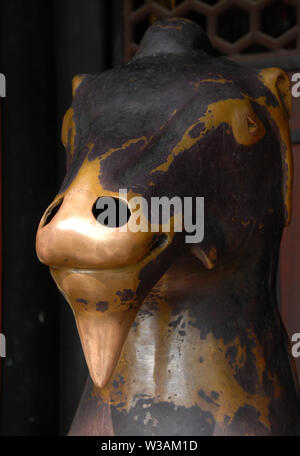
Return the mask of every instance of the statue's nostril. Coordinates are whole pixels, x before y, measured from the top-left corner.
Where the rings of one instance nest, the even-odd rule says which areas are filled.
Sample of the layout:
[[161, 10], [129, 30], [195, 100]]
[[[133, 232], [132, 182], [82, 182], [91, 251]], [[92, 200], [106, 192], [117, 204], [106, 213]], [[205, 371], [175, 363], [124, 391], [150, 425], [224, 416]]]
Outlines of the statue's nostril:
[[42, 226], [45, 226], [50, 223], [51, 219], [52, 220], [59, 210], [63, 202], [63, 199], [65, 198], [62, 197], [50, 206], [47, 211], [44, 217], [44, 222], [43, 220]]
[[110, 197], [101, 197], [96, 200], [93, 206], [92, 211], [95, 218], [99, 223], [105, 226], [113, 228], [122, 226], [128, 223], [129, 219], [131, 215], [131, 212], [126, 201], [118, 198]]

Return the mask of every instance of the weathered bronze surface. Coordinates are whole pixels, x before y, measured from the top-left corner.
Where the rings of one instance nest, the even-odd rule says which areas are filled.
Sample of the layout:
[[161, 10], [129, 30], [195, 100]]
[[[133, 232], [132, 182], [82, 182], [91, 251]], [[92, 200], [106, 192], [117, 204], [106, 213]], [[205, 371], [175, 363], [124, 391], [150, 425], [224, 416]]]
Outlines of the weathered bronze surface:
[[[206, 54], [209, 44], [201, 29], [191, 21], [174, 18], [157, 22], [149, 28], [136, 55], [128, 64], [100, 74], [75, 77], [73, 81], [73, 104], [64, 117], [62, 136], [67, 155], [67, 174], [58, 194], [43, 216], [37, 234], [37, 251], [39, 259], [49, 266], [54, 279], [73, 310], [92, 381], [88, 382], [69, 434], [104, 435], [283, 435], [300, 433], [299, 387], [290, 353], [288, 339], [277, 308], [275, 285], [278, 252], [283, 228], [291, 216], [292, 160], [288, 118], [291, 104], [288, 76], [278, 68], [255, 71]], [[100, 196], [118, 197], [119, 189], [128, 189], [128, 201], [134, 196], [143, 196], [149, 203], [152, 196], [201, 196], [205, 198], [205, 236], [201, 244], [186, 244], [184, 233], [175, 232], [173, 216], [170, 232], [127, 232], [99, 224], [93, 214], [93, 206]], [[151, 228], [146, 216], [140, 223]]]

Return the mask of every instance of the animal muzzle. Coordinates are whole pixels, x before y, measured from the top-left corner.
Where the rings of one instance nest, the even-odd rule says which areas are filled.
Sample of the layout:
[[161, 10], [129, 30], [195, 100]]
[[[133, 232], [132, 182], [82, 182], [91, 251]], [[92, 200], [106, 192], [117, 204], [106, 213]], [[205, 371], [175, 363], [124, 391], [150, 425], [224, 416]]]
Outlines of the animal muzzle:
[[95, 385], [101, 388], [105, 386], [112, 374], [118, 361], [127, 335], [145, 295], [145, 285], [141, 294], [141, 271], [167, 247], [171, 240], [169, 235], [146, 232], [121, 231], [121, 227], [110, 228], [98, 222], [93, 209], [97, 197], [88, 192], [75, 190], [56, 198], [46, 211], [39, 225], [36, 241], [36, 249], [39, 260], [50, 267], [51, 273], [58, 287], [70, 305], [73, 311], [89, 371]]

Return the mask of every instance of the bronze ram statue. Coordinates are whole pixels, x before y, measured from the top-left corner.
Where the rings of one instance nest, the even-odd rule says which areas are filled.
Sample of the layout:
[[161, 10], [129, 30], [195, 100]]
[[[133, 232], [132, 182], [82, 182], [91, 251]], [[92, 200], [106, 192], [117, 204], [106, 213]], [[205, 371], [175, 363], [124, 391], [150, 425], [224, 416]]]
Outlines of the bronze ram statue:
[[[87, 384], [69, 435], [287, 435], [300, 433], [299, 389], [287, 336], [277, 306], [275, 282], [278, 256], [283, 227], [289, 222], [291, 214], [292, 162], [289, 124], [291, 102], [289, 79], [280, 68], [270, 68], [259, 71], [246, 68], [226, 59], [213, 57], [205, 34], [199, 26], [187, 19], [173, 18], [158, 21], [148, 29], [134, 58], [127, 64], [99, 74], [76, 76], [73, 81], [73, 103], [63, 120], [62, 139], [67, 153], [67, 171], [62, 187], [42, 218], [38, 229], [36, 245], [39, 259], [49, 267], [54, 280], [73, 310], [91, 378]], [[169, 211], [169, 231], [161, 224], [153, 230], [147, 212], [139, 215], [140, 231], [129, 227], [138, 208], [131, 203], [137, 196], [150, 204], [153, 197], [204, 198], [204, 239], [198, 242], [186, 242], [186, 231], [176, 230], [176, 224], [185, 214]], [[98, 202], [109, 196], [126, 208], [127, 219], [112, 226], [99, 222]]]

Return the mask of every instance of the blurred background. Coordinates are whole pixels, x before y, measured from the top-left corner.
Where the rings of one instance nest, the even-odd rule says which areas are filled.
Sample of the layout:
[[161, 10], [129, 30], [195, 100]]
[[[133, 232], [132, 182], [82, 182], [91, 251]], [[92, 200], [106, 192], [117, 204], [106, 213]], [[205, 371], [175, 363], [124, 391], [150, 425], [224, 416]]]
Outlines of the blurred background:
[[[75, 74], [101, 72], [127, 61], [133, 56], [147, 27], [159, 18], [169, 16], [186, 17], [196, 22], [205, 29], [218, 56], [225, 56], [250, 67], [259, 68], [278, 65], [291, 75], [300, 71], [300, 2], [296, 0], [104, 0], [2, 0], [0, 7], [0, 72], [5, 73], [7, 84], [6, 98], [1, 99], [2, 123], [2, 330], [6, 337], [6, 357], [1, 360], [0, 415], [0, 435], [65, 435], [70, 427], [87, 375], [87, 370], [71, 310], [58, 292], [47, 268], [38, 262], [35, 252], [35, 236], [40, 217], [59, 189], [65, 170], [65, 155], [60, 139], [60, 132], [63, 115], [71, 103], [71, 80]], [[289, 335], [300, 331], [300, 100], [294, 97], [291, 125], [295, 167], [293, 214], [292, 224], [285, 231], [281, 251], [278, 279], [279, 306]]]

